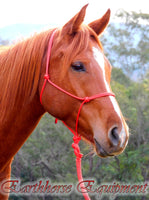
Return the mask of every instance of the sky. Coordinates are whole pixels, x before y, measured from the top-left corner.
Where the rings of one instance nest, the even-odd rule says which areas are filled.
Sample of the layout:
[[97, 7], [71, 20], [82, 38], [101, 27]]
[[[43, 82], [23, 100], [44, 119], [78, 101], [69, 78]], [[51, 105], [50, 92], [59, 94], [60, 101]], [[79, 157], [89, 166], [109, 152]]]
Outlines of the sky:
[[92, 21], [101, 17], [105, 13], [108, 8], [110, 8], [112, 13], [112, 18], [117, 10], [121, 8], [128, 11], [138, 11], [140, 10], [145, 13], [149, 13], [148, 0], [143, 0], [139, 1], [135, 0], [123, 0], [125, 1], [117, 0], [0, 0], [1, 11], [0, 12], [0, 28], [10, 25], [15, 24], [21, 23], [40, 24], [47, 24], [55, 26], [59, 26], [63, 25], [81, 9], [85, 4], [89, 3], [87, 10], [86, 18], [85, 22], [88, 23]]

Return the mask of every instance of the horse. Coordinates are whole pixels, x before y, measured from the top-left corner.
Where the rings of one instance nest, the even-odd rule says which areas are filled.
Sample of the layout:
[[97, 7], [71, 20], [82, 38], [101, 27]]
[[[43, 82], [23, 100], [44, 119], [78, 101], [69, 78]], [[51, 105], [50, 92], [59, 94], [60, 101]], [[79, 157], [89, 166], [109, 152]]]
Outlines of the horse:
[[[110, 79], [112, 67], [110, 63], [104, 54], [103, 48], [99, 38], [109, 23], [110, 15], [110, 9], [100, 18], [86, 25], [83, 22], [85, 17], [87, 4], [81, 10], [62, 27], [56, 29], [50, 53], [50, 59], [47, 64], [48, 68], [49, 78], [45, 77], [46, 65], [48, 53], [48, 44], [54, 29], [47, 30], [22, 41], [6, 50], [0, 53], [0, 145], [0, 182], [6, 179], [10, 179], [11, 169], [11, 165], [13, 158], [35, 128], [42, 116], [47, 112], [54, 117], [62, 121], [75, 132], [76, 126], [76, 120], [78, 113], [78, 109], [82, 102], [78, 99], [66, 94], [47, 82], [45, 84], [45, 79], [50, 80], [59, 87], [76, 97], [81, 98], [93, 96], [97, 97], [83, 103], [79, 115], [77, 127], [78, 134], [87, 142], [92, 144], [98, 156], [103, 157], [114, 156], [123, 152], [127, 144], [129, 136], [129, 130], [116, 99], [111, 90], [110, 83]], [[9, 196], [1, 192], [0, 199], [7, 200]], [[98, 94], [102, 93], [108, 94], [99, 98]]]

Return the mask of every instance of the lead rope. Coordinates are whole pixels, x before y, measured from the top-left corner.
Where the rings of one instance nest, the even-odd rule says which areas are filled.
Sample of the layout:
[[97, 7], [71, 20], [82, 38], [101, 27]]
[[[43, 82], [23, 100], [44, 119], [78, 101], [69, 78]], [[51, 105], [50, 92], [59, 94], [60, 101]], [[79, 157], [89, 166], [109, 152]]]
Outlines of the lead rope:
[[[65, 126], [74, 134], [73, 139], [74, 142], [72, 144], [72, 148], [74, 149], [74, 153], [76, 157], [76, 164], [77, 174], [78, 180], [80, 184], [81, 191], [83, 195], [85, 200], [90, 200], [90, 198], [88, 194], [85, 189], [85, 186], [83, 182], [82, 170], [81, 165], [81, 160], [83, 156], [83, 154], [81, 154], [80, 150], [79, 143], [81, 140], [81, 136], [77, 136], [72, 129], [65, 124], [66, 123], [62, 121]], [[57, 124], [57, 119], [55, 121]]]
[[[80, 150], [79, 143], [81, 140], [81, 136], [79, 136], [77, 129], [78, 125], [79, 117], [81, 110], [82, 106], [83, 108], [84, 103], [87, 103], [89, 101], [88, 98], [85, 98], [83, 102], [81, 104], [77, 115], [76, 124], [76, 132], [75, 132], [68, 126], [67, 125], [64, 121], [62, 121], [65, 126], [72, 132], [74, 136], [73, 135], [73, 140], [74, 142], [72, 144], [72, 148], [74, 149], [74, 153], [76, 157], [76, 164], [77, 174], [78, 180], [80, 184], [81, 191], [83, 195], [85, 200], [90, 200], [90, 198], [88, 194], [85, 190], [85, 186], [83, 182], [82, 169], [81, 164], [81, 160], [83, 156], [83, 154], [81, 154]], [[58, 119], [55, 119], [55, 123], [57, 123]]]
[[[90, 200], [90, 198], [88, 194], [85, 189], [85, 184], [84, 186], [83, 180], [81, 166], [81, 159], [83, 156], [80, 151], [79, 144], [81, 137], [78, 133], [78, 125], [80, 113], [82, 108], [85, 103], [87, 103], [92, 100], [97, 98], [109, 96], [113, 96], [115, 97], [114, 93], [109, 93], [107, 92], [99, 94], [89, 97], [84, 97], [84, 98], [76, 96], [66, 91], [51, 81], [50, 78], [48, 71], [49, 62], [50, 60], [51, 52], [54, 36], [56, 32], [56, 29], [55, 29], [52, 34], [50, 38], [47, 53], [46, 70], [46, 72], [44, 76], [44, 82], [41, 90], [40, 97], [40, 101], [42, 105], [42, 98], [43, 92], [45, 88], [47, 81], [54, 87], [61, 91], [62, 92], [82, 102], [79, 108], [77, 116], [76, 123], [75, 131], [74, 131], [63, 121], [62, 121], [65, 126], [73, 133], [73, 142], [72, 146], [74, 149], [74, 153], [76, 157], [76, 162], [77, 174], [80, 185], [81, 191], [85, 199], [86, 200]], [[55, 119], [55, 123], [57, 123], [58, 119]]]

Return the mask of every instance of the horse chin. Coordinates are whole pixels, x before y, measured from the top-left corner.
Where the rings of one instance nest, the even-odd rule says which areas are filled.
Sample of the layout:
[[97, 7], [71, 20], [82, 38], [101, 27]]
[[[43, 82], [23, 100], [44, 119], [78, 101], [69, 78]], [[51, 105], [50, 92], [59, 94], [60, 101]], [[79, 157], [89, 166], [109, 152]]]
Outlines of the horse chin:
[[82, 136], [82, 139], [87, 143], [93, 146], [96, 154], [100, 157], [104, 158], [114, 156], [114, 155], [108, 153], [102, 148], [100, 144], [94, 144], [96, 143], [94, 139], [93, 138], [89, 138]]
[[119, 151], [112, 153], [107, 152], [96, 140], [95, 138], [94, 140], [94, 146], [96, 154], [100, 157], [103, 158], [111, 157], [116, 156], [120, 154], [125, 150], [123, 149], [122, 149]]
[[114, 155], [107, 153], [102, 147], [99, 151], [99, 149], [97, 150], [96, 148], [96, 153], [99, 157], [104, 158], [110, 157], [114, 156]]
[[120, 154], [124, 151], [124, 149], [120, 149], [119, 151], [112, 153], [107, 152], [105, 149], [106, 148], [103, 148], [101, 144], [98, 143], [96, 139], [91, 136], [89, 137], [82, 135], [82, 139], [87, 143], [90, 145], [91, 145], [95, 148], [94, 149], [95, 154], [98, 154], [96, 155], [102, 158], [104, 158], [116, 156]]
[[95, 148], [95, 152], [96, 150], [97, 155], [103, 158], [110, 157], [111, 156], [115, 156], [113, 155], [108, 153], [96, 140], [97, 139], [94, 139], [95, 143], [94, 141]]

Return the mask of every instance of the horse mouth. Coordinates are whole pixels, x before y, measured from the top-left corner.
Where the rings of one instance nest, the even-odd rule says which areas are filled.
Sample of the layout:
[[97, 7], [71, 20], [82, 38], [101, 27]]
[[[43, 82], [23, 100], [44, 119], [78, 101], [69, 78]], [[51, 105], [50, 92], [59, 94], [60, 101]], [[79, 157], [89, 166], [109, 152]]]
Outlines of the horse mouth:
[[115, 155], [110, 154], [99, 144], [95, 138], [94, 137], [95, 145], [96, 149], [95, 147], [96, 151], [96, 153], [101, 157], [105, 158], [106, 157], [113, 156]]

